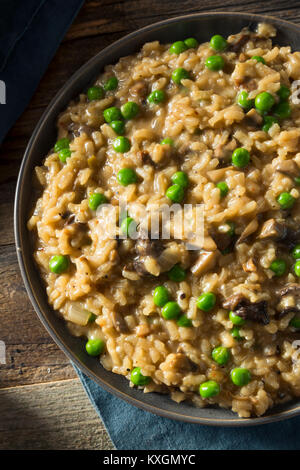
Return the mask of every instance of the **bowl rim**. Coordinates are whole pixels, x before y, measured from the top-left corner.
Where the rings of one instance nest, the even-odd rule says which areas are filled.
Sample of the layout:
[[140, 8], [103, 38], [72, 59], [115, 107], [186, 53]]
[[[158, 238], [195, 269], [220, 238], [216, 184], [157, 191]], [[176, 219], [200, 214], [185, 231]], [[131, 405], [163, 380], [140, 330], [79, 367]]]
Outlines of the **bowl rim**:
[[74, 353], [70, 347], [66, 345], [58, 332], [44, 314], [35, 297], [35, 293], [26, 269], [26, 261], [23, 254], [22, 245], [21, 227], [22, 223], [20, 206], [19, 202], [23, 184], [23, 176], [29, 160], [31, 149], [35, 144], [41, 126], [51, 112], [52, 107], [59, 102], [69, 88], [78, 81], [88, 67], [98, 62], [110, 52], [117, 48], [126, 41], [132, 40], [142, 34], [173, 23], [178, 23], [184, 20], [195, 20], [199, 18], [228, 17], [239, 17], [253, 22], [266, 21], [287, 26], [300, 35], [300, 26], [286, 20], [267, 15], [241, 12], [221, 11], [215, 12], [209, 11], [202, 13], [194, 13], [177, 16], [147, 25], [132, 32], [111, 43], [87, 61], [71, 76], [50, 101], [35, 127], [26, 147], [19, 170], [15, 193], [14, 206], [14, 231], [17, 257], [23, 281], [29, 298], [39, 319], [51, 337], [72, 363], [76, 365], [81, 371], [105, 390], [110, 393], [130, 404], [159, 416], [185, 422], [213, 426], [236, 427], [252, 426], [274, 422], [294, 417], [300, 414], [300, 402], [295, 404], [293, 409], [280, 411], [254, 418], [239, 418], [235, 413], [230, 421], [222, 418], [207, 418], [182, 414], [160, 408], [128, 395], [107, 381], [100, 377], [86, 366]]

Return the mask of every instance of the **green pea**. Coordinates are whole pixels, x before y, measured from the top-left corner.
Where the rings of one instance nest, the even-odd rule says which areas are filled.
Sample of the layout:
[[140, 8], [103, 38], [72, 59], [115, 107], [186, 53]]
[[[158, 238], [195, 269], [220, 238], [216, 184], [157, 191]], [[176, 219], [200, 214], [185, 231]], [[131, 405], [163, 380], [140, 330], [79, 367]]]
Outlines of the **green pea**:
[[295, 316], [290, 320], [289, 325], [290, 326], [296, 329], [300, 329], [300, 318], [299, 316]]
[[201, 310], [207, 312], [213, 309], [216, 303], [216, 297], [214, 293], [210, 292], [205, 292], [200, 295], [197, 300], [197, 307]]
[[181, 41], [177, 41], [173, 43], [170, 48], [169, 51], [170, 54], [174, 54], [178, 55], [183, 52], [187, 50], [188, 48], [188, 46], [184, 43], [186, 42]]
[[141, 372], [141, 368], [139, 367], [137, 367], [133, 369], [131, 373], [131, 381], [134, 385], [139, 386], [144, 386], [148, 385], [151, 380], [151, 378], [147, 376], [144, 376]]
[[109, 124], [113, 130], [114, 130], [117, 135], [123, 135], [125, 131], [125, 125], [124, 121], [118, 120], [114, 121], [111, 121]]
[[87, 92], [87, 96], [90, 102], [91, 101], [98, 100], [102, 99], [104, 95], [104, 91], [102, 87], [98, 86], [92, 86], [94, 87], [90, 87]]
[[182, 282], [186, 277], [186, 272], [179, 264], [175, 264], [168, 272], [168, 276], [171, 281], [178, 282]]
[[286, 119], [290, 117], [291, 113], [291, 108], [288, 102], [286, 101], [282, 101], [275, 106], [274, 111], [274, 115], [280, 119]]
[[185, 69], [180, 67], [174, 70], [171, 77], [173, 82], [179, 85], [183, 79], [189, 79], [190, 77], [190, 76], [189, 72]]
[[191, 37], [192, 38], [188, 38], [184, 40], [185, 45], [190, 49], [191, 48], [197, 48], [199, 44], [197, 40], [196, 39]]
[[273, 95], [267, 92], [263, 92], [259, 94], [258, 94], [255, 99], [255, 105], [256, 109], [262, 112], [267, 112], [272, 108], [275, 103], [275, 99], [274, 99]]
[[162, 307], [168, 302], [169, 298], [169, 293], [166, 287], [162, 286], [157, 286], [154, 290], [153, 297], [153, 301], [156, 306], [161, 307]]
[[136, 117], [139, 112], [139, 106], [137, 103], [130, 101], [128, 102], [127, 102], [121, 106], [121, 113], [124, 119], [128, 120], [133, 118]]
[[111, 77], [106, 81], [104, 85], [104, 89], [107, 91], [111, 91], [116, 89], [118, 85], [118, 79], [114, 76], [112, 77]]
[[247, 166], [250, 160], [250, 156], [249, 151], [243, 148], [236, 148], [232, 154], [232, 164], [237, 167], [239, 168], [243, 168]]
[[244, 90], [240, 92], [237, 98], [237, 102], [243, 109], [247, 110], [254, 106], [254, 100], [248, 98], [248, 93]]
[[236, 226], [234, 222], [228, 221], [225, 223], [228, 225], [229, 229], [227, 233], [231, 236], [233, 236], [235, 234], [235, 230]]
[[69, 260], [67, 256], [61, 255], [55, 255], [53, 256], [52, 256], [49, 262], [49, 265], [50, 271], [56, 274], [60, 274], [64, 272], [68, 269], [69, 265]]
[[126, 235], [128, 238], [128, 236], [130, 237], [136, 230], [137, 225], [133, 218], [129, 217], [127, 217], [123, 219], [121, 225], [121, 229], [122, 233]]
[[168, 197], [172, 202], [179, 203], [184, 199], [184, 188], [181, 186], [177, 184], [174, 184], [167, 189], [166, 193], [166, 197]]
[[294, 266], [294, 271], [297, 277], [300, 277], [300, 261], [296, 261], [296, 262]]
[[231, 330], [231, 334], [233, 338], [237, 340], [241, 340], [243, 338], [240, 335], [239, 328], [238, 326], [234, 326]]
[[173, 139], [166, 137], [168, 138], [163, 139], [160, 143], [161, 145], [165, 145], [174, 146], [174, 142]]
[[215, 348], [214, 348], [212, 352], [212, 357], [215, 362], [220, 365], [225, 365], [228, 361], [230, 357], [230, 353], [228, 349], [226, 347], [220, 346]]
[[285, 272], [287, 267], [286, 262], [282, 259], [275, 259], [271, 264], [269, 268], [277, 277], [282, 276]]
[[158, 104], [164, 101], [166, 97], [166, 95], [164, 91], [162, 90], [154, 90], [156, 91], [151, 92], [147, 99], [147, 101], [151, 104]]
[[287, 86], [283, 85], [282, 84], [277, 92], [276, 92], [279, 97], [281, 101], [284, 101], [288, 99], [290, 95], [291, 91], [290, 90]]
[[251, 60], [257, 60], [255, 61], [260, 62], [264, 64], [266, 63], [264, 58], [260, 56], [253, 56], [252, 55]]
[[295, 177], [294, 180], [296, 185], [299, 186], [300, 186], [300, 177]]
[[69, 149], [70, 142], [69, 139], [65, 138], [61, 138], [63, 139], [58, 140], [55, 145], [54, 147], [54, 151], [57, 153], [64, 149]]
[[205, 65], [209, 70], [216, 71], [222, 70], [225, 64], [223, 57], [222, 57], [218, 55], [214, 55], [209, 57], [208, 57], [205, 62]]
[[251, 380], [251, 374], [249, 370], [245, 368], [236, 368], [231, 371], [231, 379], [233, 383], [237, 386], [241, 387], [247, 385]]
[[297, 260], [300, 259], [300, 244], [298, 244], [293, 248], [292, 253], [293, 258]]
[[193, 325], [191, 320], [184, 314], [180, 316], [177, 321], [177, 325], [180, 327], [192, 327]]
[[94, 323], [97, 318], [97, 315], [94, 314], [90, 312], [90, 317], [89, 315], [88, 323]]
[[166, 303], [162, 309], [162, 314], [163, 318], [167, 320], [171, 320], [175, 319], [180, 315], [181, 311], [181, 310], [177, 302], [174, 301], [170, 301]]
[[245, 319], [244, 319], [232, 311], [230, 311], [229, 314], [229, 318], [231, 322], [235, 325], [241, 326], [245, 324], [246, 323]]
[[229, 188], [226, 182], [224, 181], [222, 181], [218, 183], [217, 182], [216, 187], [220, 190], [220, 194], [221, 198], [225, 197], [228, 194]]
[[264, 132], [268, 132], [270, 128], [271, 128], [274, 123], [278, 124], [278, 119], [276, 117], [272, 116], [264, 116], [264, 124], [262, 128], [262, 129]]
[[98, 206], [107, 202], [107, 199], [104, 194], [100, 193], [92, 193], [89, 197], [89, 199], [88, 204], [90, 209], [95, 211], [96, 209], [97, 211]]
[[277, 201], [280, 206], [280, 208], [284, 210], [292, 208], [295, 202], [295, 198], [289, 193], [287, 192], [283, 192], [277, 197]]
[[71, 157], [71, 150], [67, 148], [60, 150], [58, 155], [60, 160], [62, 163], [66, 163], [67, 158]]
[[117, 178], [119, 183], [123, 186], [128, 186], [129, 184], [133, 184], [137, 182], [137, 176], [134, 170], [130, 168], [122, 168], [118, 173]]
[[120, 136], [113, 140], [113, 147], [116, 152], [121, 153], [125, 153], [129, 151], [131, 147], [131, 146], [130, 142], [128, 138], [123, 136]]
[[177, 171], [179, 172], [174, 173], [171, 178], [172, 183], [181, 186], [182, 188], [186, 188], [187, 187], [189, 183], [188, 176], [185, 172], [181, 171]]
[[220, 392], [220, 387], [218, 383], [212, 380], [209, 380], [209, 381], [202, 383], [199, 388], [199, 392], [202, 398], [210, 398], [215, 396], [219, 394]]
[[220, 52], [221, 51], [225, 50], [228, 44], [225, 38], [222, 36], [218, 34], [216, 35], [214, 35], [210, 40], [210, 47], [216, 51]]
[[87, 352], [90, 356], [98, 356], [103, 352], [105, 345], [104, 341], [100, 339], [92, 339], [88, 340], [85, 347]]
[[107, 123], [112, 123], [110, 122], [115, 121], [122, 120], [122, 115], [120, 109], [114, 106], [107, 108], [103, 111], [103, 115], [105, 120]]

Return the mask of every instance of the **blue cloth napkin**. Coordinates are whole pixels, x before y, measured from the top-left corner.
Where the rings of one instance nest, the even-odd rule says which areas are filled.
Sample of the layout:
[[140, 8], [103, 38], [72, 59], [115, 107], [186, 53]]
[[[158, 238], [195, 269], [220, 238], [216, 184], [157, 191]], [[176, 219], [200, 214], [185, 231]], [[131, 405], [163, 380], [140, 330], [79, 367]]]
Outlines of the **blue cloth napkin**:
[[[82, 0], [69, 0], [65, 2], [58, 0], [0, 0], [1, 9], [0, 18], [0, 138], [0, 145], [8, 131], [26, 107], [48, 65], [55, 53], [62, 39], [84, 1]], [[6, 89], [6, 104], [2, 104], [5, 99], [3, 89]]]
[[180, 422], [160, 417], [137, 408], [129, 404], [105, 391], [75, 367], [77, 373], [90, 399], [103, 422], [117, 450], [300, 450], [300, 417], [295, 418], [275, 423], [245, 428], [230, 428], [205, 426]]

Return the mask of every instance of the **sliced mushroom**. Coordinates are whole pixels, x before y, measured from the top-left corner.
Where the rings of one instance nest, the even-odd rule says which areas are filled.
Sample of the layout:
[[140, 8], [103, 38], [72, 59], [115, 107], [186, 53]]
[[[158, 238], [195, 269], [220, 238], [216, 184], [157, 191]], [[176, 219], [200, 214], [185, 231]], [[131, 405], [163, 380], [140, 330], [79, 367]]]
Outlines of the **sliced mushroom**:
[[220, 253], [217, 249], [216, 251], [206, 252], [205, 251], [201, 253], [194, 264], [190, 269], [193, 274], [197, 276], [201, 275], [205, 273], [214, 267], [220, 254]]
[[216, 230], [217, 231], [212, 231], [210, 234], [216, 245], [218, 249], [222, 252], [226, 250], [227, 250], [231, 251], [236, 243], [237, 237], [227, 232], [220, 232]]
[[254, 130], [260, 128], [263, 121], [263, 119], [261, 115], [253, 108], [245, 114], [245, 116], [244, 121], [247, 126]]
[[234, 310], [239, 303], [244, 299], [244, 296], [241, 294], [233, 294], [223, 302], [222, 306], [226, 309], [229, 310]]
[[158, 239], [152, 240], [148, 238], [138, 238], [136, 242], [135, 249], [139, 257], [140, 256], [151, 256], [158, 257], [161, 253], [163, 249], [162, 242]]
[[267, 325], [270, 321], [267, 309], [268, 306], [267, 301], [261, 301], [253, 303], [244, 298], [237, 306], [235, 310], [235, 314], [246, 320], [249, 320]]
[[69, 132], [73, 138], [80, 136], [81, 133], [84, 133], [88, 135], [89, 136], [96, 130], [89, 126], [73, 122], [70, 125], [69, 123], [68, 130]]
[[293, 247], [300, 239], [300, 229], [295, 229], [290, 226], [283, 220], [268, 219], [264, 224], [261, 231], [258, 237], [259, 239], [266, 240], [272, 239], [279, 243], [284, 245], [289, 248]]
[[296, 296], [300, 296], [300, 285], [296, 283], [291, 283], [289, 284], [288, 284], [277, 292], [277, 296], [278, 294], [281, 298], [282, 297], [288, 294], [292, 294]]
[[230, 297], [223, 303], [223, 307], [227, 309], [233, 310], [235, 314], [241, 317], [241, 318], [264, 324], [265, 325], [269, 323], [269, 316], [267, 310], [268, 305], [266, 301], [251, 302], [247, 299], [241, 294], [235, 294]]
[[136, 271], [139, 275], [144, 277], [150, 275], [158, 276], [161, 271], [158, 261], [158, 257], [159, 257], [163, 249], [163, 247], [160, 240], [154, 240], [139, 238], [136, 242], [135, 248], [137, 255], [133, 262], [134, 267]]
[[276, 313], [275, 317], [276, 319], [280, 319], [284, 317], [286, 315], [293, 312], [294, 313], [299, 313], [300, 311], [300, 309], [299, 308], [295, 306], [290, 306], [292, 307], [287, 307], [282, 310], [281, 311]]
[[129, 329], [127, 324], [123, 316], [117, 311], [115, 310], [111, 312], [111, 317], [113, 325], [118, 332], [121, 333], [128, 333]]
[[122, 276], [127, 279], [134, 281], [136, 281], [140, 280], [140, 276], [139, 275], [134, 269], [134, 264], [132, 263], [130, 263], [123, 267], [122, 272]]
[[248, 237], [256, 231], [259, 225], [258, 220], [255, 218], [247, 225], [241, 234], [236, 243], [239, 244], [246, 240]]
[[284, 160], [279, 162], [274, 166], [275, 171], [279, 172], [292, 178], [299, 175], [299, 168], [295, 161], [293, 160]]
[[242, 32], [238, 35], [236, 35], [236, 38], [231, 41], [228, 46], [227, 51], [238, 53], [240, 52], [242, 48], [247, 42], [250, 38], [251, 36], [249, 31], [245, 30], [245, 32]]
[[145, 151], [141, 151], [139, 154], [141, 158], [143, 164], [152, 166], [152, 167], [156, 168], [157, 166], [157, 165], [152, 159], [149, 153], [150, 152]]
[[273, 218], [266, 221], [265, 221], [263, 225], [260, 233], [258, 236], [259, 239], [272, 239], [279, 240], [283, 239], [286, 235], [287, 229], [285, 225], [281, 222]]

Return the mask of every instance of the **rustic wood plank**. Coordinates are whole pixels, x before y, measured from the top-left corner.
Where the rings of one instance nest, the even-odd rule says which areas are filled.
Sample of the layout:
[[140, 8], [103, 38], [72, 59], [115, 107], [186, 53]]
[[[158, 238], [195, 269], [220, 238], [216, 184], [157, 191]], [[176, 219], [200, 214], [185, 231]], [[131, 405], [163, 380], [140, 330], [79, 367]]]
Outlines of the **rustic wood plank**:
[[23, 386], [10, 389], [0, 389], [0, 449], [16, 450], [21, 449], [31, 450], [44, 449], [92, 449], [96, 450], [113, 449], [113, 445], [103, 425], [96, 412], [90, 403], [78, 379], [39, 385]]
[[53, 342], [35, 314], [26, 293], [18, 267], [14, 245], [0, 246], [0, 315], [1, 319], [0, 330], [0, 339], [6, 343], [6, 365], [0, 365], [0, 389], [4, 387], [11, 387], [21, 384], [28, 384], [53, 381], [76, 377], [75, 373], [67, 358]]

